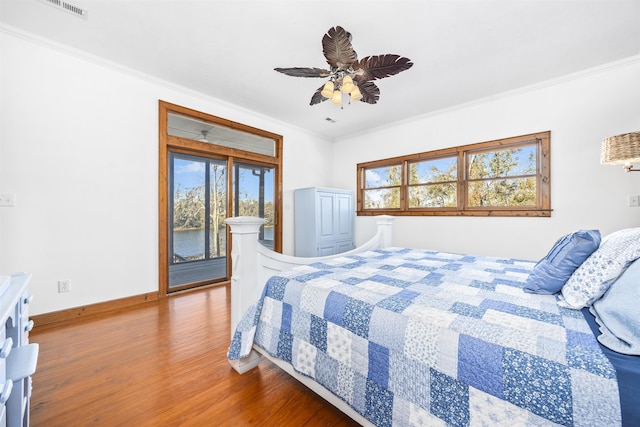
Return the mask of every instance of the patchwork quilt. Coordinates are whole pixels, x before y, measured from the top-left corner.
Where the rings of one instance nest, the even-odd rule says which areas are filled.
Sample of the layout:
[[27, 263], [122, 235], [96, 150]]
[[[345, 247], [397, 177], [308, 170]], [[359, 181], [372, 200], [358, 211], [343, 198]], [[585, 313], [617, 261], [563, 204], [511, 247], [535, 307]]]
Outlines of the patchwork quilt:
[[269, 279], [259, 300], [245, 315], [238, 326], [228, 352], [229, 360], [246, 357], [255, 343], [271, 355], [289, 362], [297, 372], [313, 378], [377, 426], [465, 426], [469, 425], [614, 426], [621, 424], [620, 405], [615, 371], [602, 351], [580, 311], [558, 307], [555, 296], [525, 293], [522, 288], [535, 262], [513, 259], [474, 256], [403, 248], [386, 248], [356, 255], [346, 256], [285, 271]]

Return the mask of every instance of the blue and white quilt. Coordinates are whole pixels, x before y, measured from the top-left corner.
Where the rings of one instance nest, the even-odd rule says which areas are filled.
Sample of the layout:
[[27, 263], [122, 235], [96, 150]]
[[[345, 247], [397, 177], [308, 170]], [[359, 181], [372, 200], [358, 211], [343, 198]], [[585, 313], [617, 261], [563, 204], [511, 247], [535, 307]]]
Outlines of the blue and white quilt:
[[269, 280], [259, 301], [245, 314], [236, 331], [228, 353], [231, 360], [247, 357], [254, 342], [272, 355], [288, 362], [300, 373], [312, 378], [336, 395], [377, 426], [521, 426], [615, 426], [621, 424], [620, 405], [615, 370], [603, 353], [580, 311], [558, 307], [555, 296], [525, 293], [522, 288], [535, 262], [512, 259], [473, 256], [403, 248], [386, 248], [287, 270]]

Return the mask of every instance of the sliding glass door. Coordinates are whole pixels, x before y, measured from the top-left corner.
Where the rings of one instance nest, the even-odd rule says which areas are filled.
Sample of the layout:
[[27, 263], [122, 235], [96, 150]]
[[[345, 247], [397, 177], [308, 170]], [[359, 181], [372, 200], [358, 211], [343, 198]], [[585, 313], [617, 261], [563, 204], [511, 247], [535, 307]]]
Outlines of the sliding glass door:
[[227, 162], [223, 160], [183, 154], [170, 153], [170, 224], [171, 230], [169, 234], [169, 288], [205, 282], [209, 283], [220, 280], [225, 280], [227, 276], [226, 249], [226, 231], [224, 220], [227, 216]]

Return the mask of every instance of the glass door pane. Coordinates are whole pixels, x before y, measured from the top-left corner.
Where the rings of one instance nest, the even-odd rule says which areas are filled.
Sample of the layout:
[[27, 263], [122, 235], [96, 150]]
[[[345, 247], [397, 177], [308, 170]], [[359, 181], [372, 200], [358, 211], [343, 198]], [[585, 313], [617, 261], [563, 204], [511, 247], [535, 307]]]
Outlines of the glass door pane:
[[170, 189], [169, 218], [169, 288], [188, 287], [194, 284], [204, 284], [227, 279], [226, 258], [226, 231], [224, 220], [227, 216], [227, 184], [226, 161], [191, 155], [170, 153], [169, 181]]
[[234, 163], [233, 188], [233, 200], [234, 212], [233, 216], [256, 216], [265, 219], [265, 224], [261, 228], [259, 236], [259, 242], [273, 250], [274, 244], [275, 217], [274, 213], [275, 191], [275, 168], [270, 166], [266, 166], [244, 162], [242, 163]]

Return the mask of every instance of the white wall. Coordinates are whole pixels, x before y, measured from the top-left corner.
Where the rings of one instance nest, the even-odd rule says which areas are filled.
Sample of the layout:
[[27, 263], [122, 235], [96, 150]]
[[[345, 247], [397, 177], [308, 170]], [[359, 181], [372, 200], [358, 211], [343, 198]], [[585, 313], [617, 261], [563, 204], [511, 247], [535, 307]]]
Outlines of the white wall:
[[[321, 138], [284, 124], [114, 66], [43, 42], [21, 33], [0, 31], [2, 52], [0, 116], [2, 120], [0, 152], [0, 192], [16, 194], [16, 207], [0, 209], [0, 272], [28, 271], [33, 275], [31, 290], [34, 296], [31, 314], [38, 314], [156, 291], [158, 286], [158, 100], [163, 100], [276, 133], [284, 136], [283, 194], [284, 198], [284, 252], [293, 253], [293, 189], [301, 186], [326, 185], [319, 177], [330, 179], [332, 144]], [[57, 293], [58, 279], [71, 280], [71, 293]]]
[[[342, 140], [336, 143], [334, 155], [334, 186], [355, 189], [356, 164], [361, 162], [543, 131], [551, 130], [551, 201], [553, 210], [551, 218], [426, 217], [399, 217], [395, 220], [393, 244], [397, 246], [422, 247], [446, 251], [537, 259], [541, 258], [561, 235], [582, 228], [595, 228], [605, 235], [617, 229], [640, 226], [640, 208], [627, 208], [627, 195], [640, 195], [640, 172], [624, 173], [622, 166], [603, 166], [598, 163], [602, 138], [622, 133], [640, 130], [640, 56], [631, 59], [540, 86], [488, 99], [472, 104]], [[357, 243], [364, 241], [372, 224], [372, 218], [360, 217], [356, 219]]]

